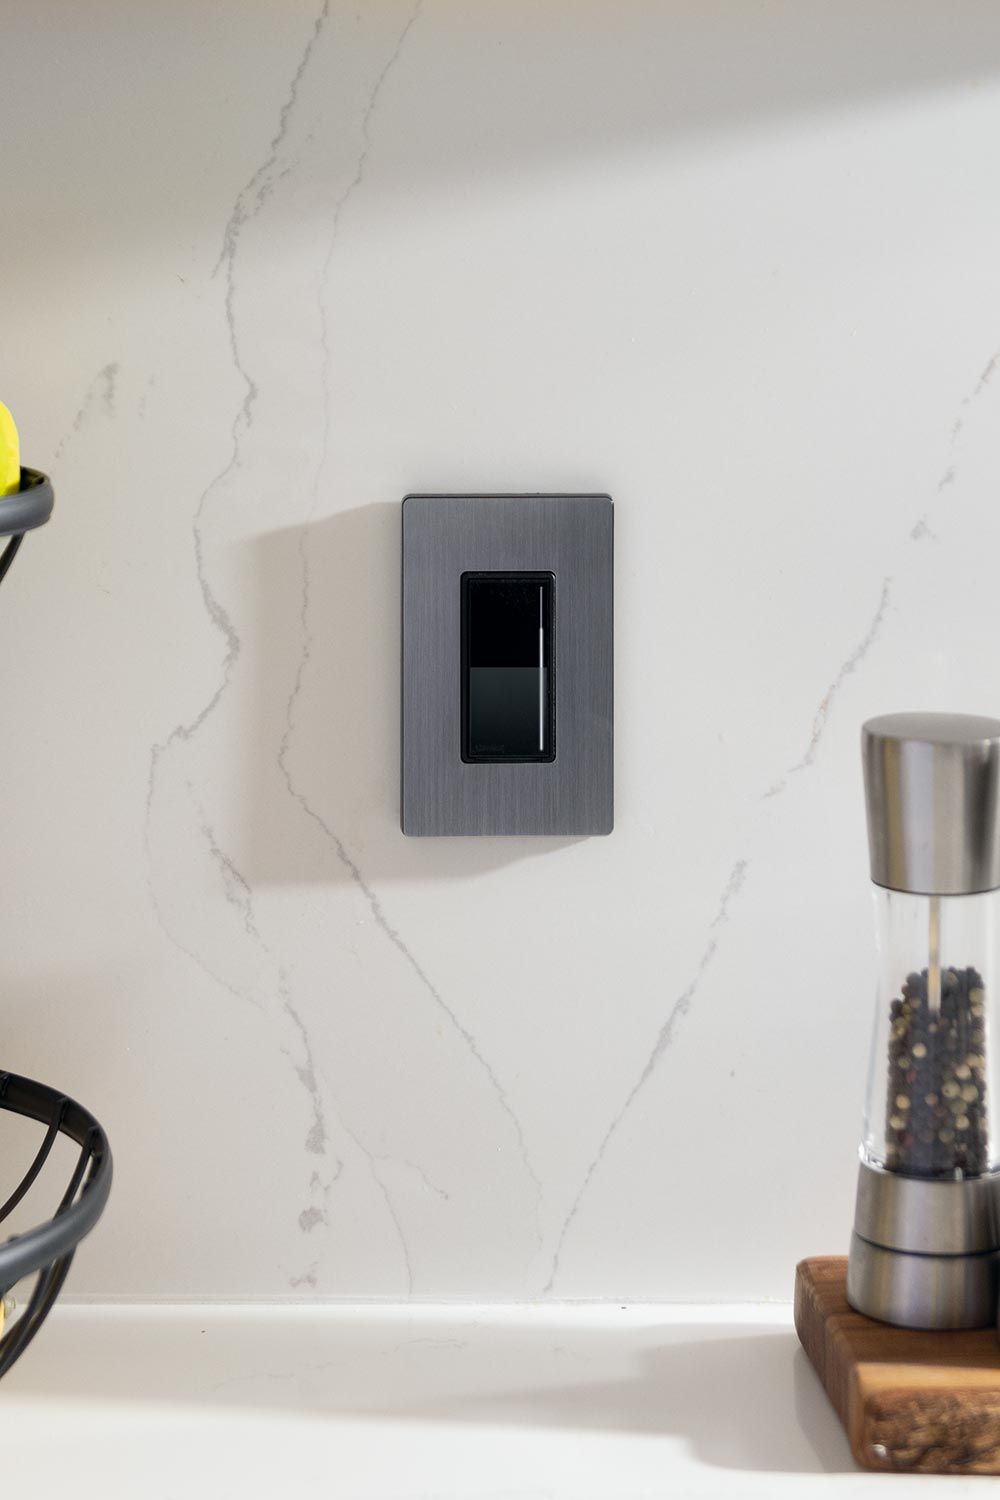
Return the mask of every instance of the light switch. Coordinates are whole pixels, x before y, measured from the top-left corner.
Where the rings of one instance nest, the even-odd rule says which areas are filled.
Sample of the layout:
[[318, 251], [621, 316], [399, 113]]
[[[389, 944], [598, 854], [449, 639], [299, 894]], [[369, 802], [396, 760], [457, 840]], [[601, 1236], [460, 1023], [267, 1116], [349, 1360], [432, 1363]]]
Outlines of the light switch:
[[555, 759], [554, 620], [554, 576], [546, 572], [465, 572], [461, 580], [462, 636], [462, 759], [468, 763], [543, 762]]
[[614, 506], [608, 495], [416, 495], [407, 496], [402, 508], [401, 713], [401, 827], [406, 836], [575, 836], [610, 833], [614, 823], [613, 623]]

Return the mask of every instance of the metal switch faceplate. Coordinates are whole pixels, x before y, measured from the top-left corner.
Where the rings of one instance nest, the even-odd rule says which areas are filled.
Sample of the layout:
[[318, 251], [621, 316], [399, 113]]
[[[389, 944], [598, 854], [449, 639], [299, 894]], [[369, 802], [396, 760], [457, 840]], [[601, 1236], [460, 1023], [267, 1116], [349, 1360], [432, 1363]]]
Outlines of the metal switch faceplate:
[[452, 496], [410, 495], [402, 507], [402, 831], [409, 835], [605, 835], [613, 829], [613, 503], [605, 495]]

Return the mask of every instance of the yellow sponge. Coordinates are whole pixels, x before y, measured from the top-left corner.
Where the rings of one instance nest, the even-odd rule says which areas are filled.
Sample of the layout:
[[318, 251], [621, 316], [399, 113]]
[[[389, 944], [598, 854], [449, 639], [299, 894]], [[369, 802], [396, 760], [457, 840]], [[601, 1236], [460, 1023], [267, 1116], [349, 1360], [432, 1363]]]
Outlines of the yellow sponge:
[[0, 403], [0, 496], [7, 496], [18, 492], [20, 488], [20, 469], [19, 440], [16, 426], [7, 407]]

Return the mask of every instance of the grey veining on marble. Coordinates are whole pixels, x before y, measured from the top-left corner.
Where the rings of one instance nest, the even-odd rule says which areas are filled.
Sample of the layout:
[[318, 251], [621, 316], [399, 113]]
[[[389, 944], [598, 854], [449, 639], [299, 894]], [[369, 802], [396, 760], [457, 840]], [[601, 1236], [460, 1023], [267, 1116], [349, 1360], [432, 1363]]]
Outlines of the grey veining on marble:
[[[980, 0], [948, 31], [930, 0], [810, 0], [769, 20], [737, 2], [447, 6], [444, 0], [141, 7], [84, 0], [68, 10], [22, 7], [5, 22], [1, 118], [13, 213], [0, 246], [5, 301], [0, 396], [18, 415], [25, 461], [53, 473], [55, 520], [27, 544], [0, 593], [0, 765], [13, 792], [1, 805], [4, 1065], [58, 1084], [92, 1105], [112, 1134], [120, 1173], [106, 1221], [73, 1269], [75, 1291], [127, 1296], [359, 1298], [750, 1298], [784, 1296], [797, 1257], [845, 1241], [874, 973], [856, 730], [867, 715], [911, 706], [998, 713], [989, 653], [997, 631], [1000, 208], [993, 190], [1000, 98], [1000, 14]], [[616, 496], [616, 829], [614, 839], [404, 839], [398, 829], [400, 495], [412, 492], [596, 492]], [[27, 1141], [0, 1133], [0, 1183], [15, 1171]], [[736, 1266], [730, 1227], [752, 1218], [761, 1230]], [[801, 1189], [770, 1197], [777, 1149]], [[724, 1205], [704, 1184], [724, 1173]]]

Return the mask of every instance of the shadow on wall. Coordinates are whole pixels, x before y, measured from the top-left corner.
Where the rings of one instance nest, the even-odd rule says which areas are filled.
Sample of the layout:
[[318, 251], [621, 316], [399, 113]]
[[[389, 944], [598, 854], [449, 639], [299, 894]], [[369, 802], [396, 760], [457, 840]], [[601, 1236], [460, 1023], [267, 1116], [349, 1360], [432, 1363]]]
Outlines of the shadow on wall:
[[[365, 193], [412, 199], [414, 190], [448, 192], [488, 174], [498, 181], [532, 170], [572, 171], [574, 163], [727, 131], [765, 128], [788, 117], [816, 118], [858, 103], [886, 101], [980, 81], [1000, 72], [1000, 8], [991, 0], [966, 0], [959, 10], [935, 0], [719, 0], [615, 0], [506, 1], [502, 6], [424, 5], [379, 109], [403, 126], [389, 150], [384, 136]], [[111, 40], [122, 61], [102, 75], [101, 109], [95, 112], [85, 70], [67, 67], [93, 31], [88, 10], [68, 8], [61, 34], [63, 68], [15, 70], [6, 92], [9, 155], [27, 155], [41, 178], [58, 184], [40, 253], [57, 253], [81, 214], [62, 134], [83, 120], [95, 159], [118, 160], [123, 123], [134, 120], [136, 57], [155, 58], [163, 104], [192, 97], [203, 125], [187, 154], [173, 150], [173, 181], [116, 224], [117, 232], [161, 247], [181, 222], [217, 221], [218, 177], [201, 169], [200, 154], [216, 75], [206, 71], [202, 47], [191, 45], [205, 7], [185, 0], [168, 7], [119, 8]], [[353, 26], [338, 26], [338, 6], [309, 62], [305, 85], [318, 76], [331, 97], [343, 95], [345, 74], [358, 73], [358, 117], [413, 8], [412, 0], [360, 12], [368, 46], [353, 41]], [[248, 73], [240, 95], [223, 87], [217, 102], [237, 137], [256, 138], [259, 101]], [[43, 41], [34, 7], [12, 7], [9, 55], [32, 55]], [[237, 8], [225, 44], [238, 55], [252, 40], [257, 7]], [[39, 134], [36, 117], [48, 109], [64, 130]], [[328, 198], [313, 191], [308, 201], [318, 219], [328, 212]], [[299, 14], [289, 22], [308, 43], [313, 23]]]
[[[961, 26], [936, 0], [838, 0], [796, 0], [708, 0], [694, 5], [678, 0], [652, 5], [646, 0], [539, 5], [533, 0], [515, 0], [484, 15], [482, 7], [428, 6], [407, 43], [413, 70], [395, 80], [414, 124], [406, 143], [381, 164], [380, 188], [460, 181], [536, 168], [557, 170], [647, 143], [678, 142], [719, 132], [771, 126], [790, 116], [816, 118], [833, 111], [987, 79], [1000, 70], [1000, 9], [988, 0], [974, 0], [962, 10]], [[410, 88], [454, 98], [463, 126], [455, 130], [453, 113], [421, 110]]]
[[286, 528], [252, 540], [255, 617], [244, 644], [252, 659], [253, 687], [245, 702], [240, 738], [231, 763], [239, 767], [243, 835], [238, 864], [253, 885], [357, 880], [468, 878], [580, 841], [566, 838], [407, 838], [399, 831], [401, 513], [399, 503], [385, 502], [342, 511], [305, 526]]

